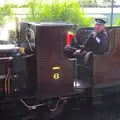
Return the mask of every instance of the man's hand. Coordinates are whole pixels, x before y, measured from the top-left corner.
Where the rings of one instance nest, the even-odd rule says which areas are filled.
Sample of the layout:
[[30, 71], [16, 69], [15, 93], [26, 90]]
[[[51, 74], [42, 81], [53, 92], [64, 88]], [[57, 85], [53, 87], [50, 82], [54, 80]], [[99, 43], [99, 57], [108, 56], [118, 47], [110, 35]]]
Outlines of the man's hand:
[[84, 48], [84, 45], [79, 45], [79, 48], [82, 49]]
[[88, 62], [89, 57], [92, 52], [89, 52], [85, 55], [84, 60], [85, 64], [89, 63]]
[[84, 54], [86, 54], [89, 53], [85, 50], [81, 52]]
[[69, 43], [67, 46], [66, 44], [64, 48], [69, 48], [70, 47]]
[[77, 50], [74, 52], [74, 55], [79, 55], [81, 53], [81, 49]]

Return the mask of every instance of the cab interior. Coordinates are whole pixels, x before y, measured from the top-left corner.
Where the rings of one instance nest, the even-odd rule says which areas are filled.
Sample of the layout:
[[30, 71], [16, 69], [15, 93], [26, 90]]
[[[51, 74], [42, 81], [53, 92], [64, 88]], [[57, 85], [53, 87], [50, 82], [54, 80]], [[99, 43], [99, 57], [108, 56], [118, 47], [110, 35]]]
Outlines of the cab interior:
[[[96, 56], [100, 56], [98, 55], [94, 55], [90, 58], [88, 64], [89, 62], [89, 66], [87, 63], [87, 66], [84, 62], [84, 56], [80, 55], [81, 56], [77, 57], [78, 58], [74, 60], [74, 75], [75, 77], [74, 82], [79, 84], [76, 84], [78, 85], [74, 87], [76, 87], [82, 89], [80, 88], [85, 88], [93, 86], [93, 75], [94, 69], [93, 71], [94, 66], [93, 68], [94, 59]], [[88, 28], [81, 28], [76, 31], [76, 35], [77, 43], [80, 45], [82, 45], [86, 40], [88, 36], [93, 30], [95, 28], [91, 28], [92, 27]], [[114, 52], [115, 42], [115, 38], [114, 29], [118, 27], [110, 28], [112, 27], [108, 27], [107, 26], [106, 31], [109, 37], [109, 46], [107, 51], [105, 52], [107, 53], [103, 53], [106, 55], [107, 54], [112, 54], [113, 50]], [[102, 56], [104, 56], [103, 54]]]

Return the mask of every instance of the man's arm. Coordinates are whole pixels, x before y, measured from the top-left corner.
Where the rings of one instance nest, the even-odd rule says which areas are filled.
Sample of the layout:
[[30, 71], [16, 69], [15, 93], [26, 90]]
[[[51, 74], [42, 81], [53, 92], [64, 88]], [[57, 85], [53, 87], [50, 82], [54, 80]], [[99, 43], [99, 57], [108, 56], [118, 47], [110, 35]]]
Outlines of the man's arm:
[[90, 33], [87, 39], [83, 45], [84, 46], [82, 46], [84, 50], [89, 51], [90, 51], [89, 46], [91, 42], [91, 40], [95, 38], [96, 37], [96, 33], [95, 32], [91, 32], [93, 33]]
[[89, 42], [90, 43], [93, 36], [93, 31], [88, 37], [88, 38], [85, 42], [84, 44], [79, 46], [78, 44], [78, 47], [79, 49], [73, 53], [78, 55], [83, 52], [86, 53], [91, 50], [88, 49]]

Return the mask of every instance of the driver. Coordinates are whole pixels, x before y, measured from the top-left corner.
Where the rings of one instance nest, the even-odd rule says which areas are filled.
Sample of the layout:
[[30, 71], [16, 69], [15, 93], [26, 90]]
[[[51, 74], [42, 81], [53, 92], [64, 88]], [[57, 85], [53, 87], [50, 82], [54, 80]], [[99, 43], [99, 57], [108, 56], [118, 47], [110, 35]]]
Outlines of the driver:
[[95, 19], [96, 23], [95, 22], [94, 30], [88, 37], [88, 38], [84, 44], [85, 45], [80, 46], [80, 49], [76, 50], [74, 53], [74, 55], [79, 55], [82, 51], [85, 55], [84, 60], [85, 64], [87, 64], [89, 57], [91, 53], [96, 54], [103, 54], [107, 51], [108, 47], [108, 36], [105, 30], [105, 23], [107, 22], [101, 19]]

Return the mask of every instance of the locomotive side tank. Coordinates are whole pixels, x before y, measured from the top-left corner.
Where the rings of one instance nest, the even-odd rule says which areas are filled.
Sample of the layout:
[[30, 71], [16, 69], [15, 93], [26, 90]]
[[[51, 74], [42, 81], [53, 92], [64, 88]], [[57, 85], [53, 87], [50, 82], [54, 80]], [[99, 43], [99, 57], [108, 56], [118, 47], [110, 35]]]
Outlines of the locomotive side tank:
[[[63, 55], [63, 44], [62, 37], [63, 33], [65, 30], [73, 27], [74, 29], [74, 25], [70, 24], [54, 23], [31, 23], [33, 24], [26, 23], [22, 23], [21, 31], [24, 32], [25, 29], [30, 29], [34, 31], [35, 33], [35, 46], [34, 55], [35, 53], [34, 59], [36, 59], [37, 80], [37, 91], [36, 96], [37, 94], [37, 99], [47, 99], [53, 97], [70, 94], [73, 92], [73, 63], [72, 61], [68, 61]], [[24, 38], [26, 37], [22, 34], [20, 41], [24, 40], [28, 41]], [[30, 65], [34, 65], [33, 63], [36, 61], [32, 61], [34, 62]], [[24, 29], [22, 28], [23, 26], [24, 28]]]

